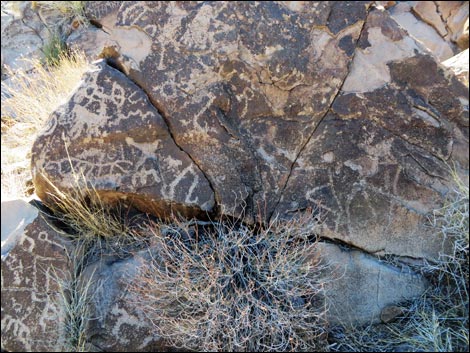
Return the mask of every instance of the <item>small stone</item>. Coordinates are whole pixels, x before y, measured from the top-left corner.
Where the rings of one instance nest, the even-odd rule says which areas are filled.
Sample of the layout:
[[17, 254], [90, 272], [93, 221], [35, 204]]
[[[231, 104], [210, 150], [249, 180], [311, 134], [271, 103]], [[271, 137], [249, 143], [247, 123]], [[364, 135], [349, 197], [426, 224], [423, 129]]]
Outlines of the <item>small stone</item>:
[[393, 305], [390, 305], [392, 306], [388, 306], [383, 309], [380, 315], [380, 318], [383, 323], [389, 323], [395, 321], [395, 319], [399, 316], [404, 314], [404, 308]]

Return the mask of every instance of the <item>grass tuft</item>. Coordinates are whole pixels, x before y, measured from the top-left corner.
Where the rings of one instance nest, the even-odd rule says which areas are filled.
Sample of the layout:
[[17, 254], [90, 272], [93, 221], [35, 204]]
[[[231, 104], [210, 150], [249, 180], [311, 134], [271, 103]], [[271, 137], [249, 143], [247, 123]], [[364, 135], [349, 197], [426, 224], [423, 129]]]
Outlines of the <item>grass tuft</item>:
[[61, 298], [57, 300], [64, 311], [63, 324], [63, 336], [64, 351], [71, 352], [87, 352], [87, 331], [88, 323], [93, 319], [90, 311], [91, 301], [93, 297], [92, 287], [95, 292], [93, 279], [93, 274], [84, 281], [81, 277], [81, 273], [86, 264], [86, 259], [90, 256], [86, 253], [90, 250], [89, 243], [81, 241], [76, 243], [72, 250], [67, 253], [70, 266], [70, 270], [65, 273], [58, 274], [54, 269], [54, 279], [58, 285], [58, 292]]
[[45, 64], [49, 66], [58, 66], [61, 62], [63, 57], [67, 55], [67, 47], [65, 41], [62, 37], [59, 32], [53, 32], [50, 36], [48, 42], [43, 46], [42, 51], [44, 55], [45, 59]]
[[32, 72], [18, 71], [10, 75], [10, 79], [2, 82], [1, 113], [2, 128], [1, 143], [1, 166], [2, 176], [1, 181], [2, 199], [9, 198], [27, 197], [31, 194], [30, 155], [31, 147], [39, 132], [43, 127], [49, 116], [58, 106], [65, 103], [68, 96], [80, 80], [83, 74], [89, 67], [84, 55], [79, 53], [73, 53], [67, 56], [60, 56], [57, 65], [52, 67], [44, 67], [39, 60], [31, 60], [34, 69]]

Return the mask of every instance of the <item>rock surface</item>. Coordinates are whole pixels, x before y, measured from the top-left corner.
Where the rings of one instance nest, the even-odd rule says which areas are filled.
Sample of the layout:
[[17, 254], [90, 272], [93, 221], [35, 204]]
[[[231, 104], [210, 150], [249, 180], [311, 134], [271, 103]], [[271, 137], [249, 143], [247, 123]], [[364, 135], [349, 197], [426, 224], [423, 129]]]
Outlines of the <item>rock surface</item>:
[[[171, 208], [188, 215], [212, 211], [214, 215], [244, 216], [246, 221], [265, 220], [277, 215], [286, 218], [310, 206], [318, 206], [329, 215], [323, 236], [337, 238], [367, 251], [417, 257], [437, 256], [441, 243], [425, 226], [427, 213], [440, 205], [451, 181], [446, 164], [456, 162], [463, 170], [468, 166], [468, 91], [384, 11], [371, 7], [368, 2], [256, 3], [173, 3], [113, 2], [106, 6], [89, 5], [89, 13], [99, 22], [102, 15], [109, 41], [99, 54], [125, 74], [117, 73], [102, 63], [99, 71], [89, 74], [70, 102], [53, 115], [46, 131], [33, 147], [33, 175], [41, 198], [47, 190], [39, 173], [44, 173], [63, 189], [70, 183], [70, 167], [61, 141], [63, 133], [70, 146], [69, 151], [74, 167], [85, 166], [87, 180], [106, 196], [130, 198], [142, 209], [164, 217]], [[112, 84], [92, 77], [105, 75], [131, 97], [142, 101], [140, 110], [159, 118], [145, 129], [149, 115], [127, 114], [116, 102], [122, 95], [106, 88]], [[171, 146], [160, 150], [154, 144], [162, 138]], [[173, 193], [168, 190], [168, 184], [180, 182]], [[138, 50], [131, 38], [138, 38]]]
[[65, 313], [58, 282], [67, 279], [69, 271], [69, 264], [67, 254], [70, 244], [46, 222], [42, 216], [37, 216], [30, 224], [25, 227], [12, 249], [4, 257], [2, 246], [1, 283], [1, 346], [8, 351], [61, 351], [64, 347], [64, 327]]
[[90, 321], [87, 328], [87, 336], [91, 345], [101, 351], [117, 352], [144, 351], [164, 351], [168, 348], [157, 334], [157, 330], [138, 307], [133, 303], [132, 294], [128, 287], [137, 274], [142, 263], [148, 257], [149, 251], [145, 250], [131, 257], [121, 258], [115, 255], [105, 255], [98, 261], [88, 266], [81, 275], [82, 281], [90, 281], [91, 286], [88, 292], [90, 299]]
[[456, 76], [465, 86], [469, 87], [469, 49], [467, 49], [453, 57], [443, 62], [442, 64], [450, 69], [454, 72]]
[[38, 211], [36, 208], [25, 201], [20, 199], [10, 200], [1, 202], [1, 257], [4, 258], [12, 248], [16, 245], [24, 231], [25, 228], [38, 217]]
[[[339, 324], [344, 326], [377, 323], [392, 316], [392, 312], [385, 315], [390, 305], [419, 297], [425, 289], [427, 285], [423, 278], [405, 267], [401, 269], [380, 261], [375, 258], [360, 251], [342, 248], [334, 244], [320, 243], [320, 255], [333, 271], [326, 275], [327, 280], [325, 284], [325, 296], [328, 306], [327, 319], [332, 324]], [[330, 280], [332, 274], [334, 279]]]
[[144, 211], [165, 216], [177, 211], [186, 216], [196, 216], [212, 210], [214, 206], [214, 198], [212, 189], [205, 176], [186, 153], [176, 146], [164, 121], [156, 109], [151, 105], [144, 92], [121, 73], [103, 62], [99, 62], [91, 72], [87, 73], [67, 104], [55, 112], [33, 147], [33, 171], [37, 195], [44, 200], [48, 199], [47, 193], [52, 191], [48, 180], [52, 180], [56, 186], [62, 189], [70, 189], [76, 186], [72, 173], [81, 171], [86, 179], [110, 202], [125, 198]]
[[403, 1], [390, 8], [390, 14], [409, 34], [423, 45], [442, 62], [457, 54], [459, 50], [468, 48], [468, 27], [469, 5], [467, 1]]
[[31, 6], [27, 1], [17, 2], [7, 2], [2, 1], [1, 7], [2, 11], [1, 18], [1, 35], [2, 41], [1, 45], [2, 63], [1, 62], [2, 77], [4, 72], [4, 65], [13, 70], [21, 68], [27, 70], [33, 66], [23, 59], [42, 58], [43, 56], [41, 49], [47, 36], [45, 27], [35, 12], [31, 10]]

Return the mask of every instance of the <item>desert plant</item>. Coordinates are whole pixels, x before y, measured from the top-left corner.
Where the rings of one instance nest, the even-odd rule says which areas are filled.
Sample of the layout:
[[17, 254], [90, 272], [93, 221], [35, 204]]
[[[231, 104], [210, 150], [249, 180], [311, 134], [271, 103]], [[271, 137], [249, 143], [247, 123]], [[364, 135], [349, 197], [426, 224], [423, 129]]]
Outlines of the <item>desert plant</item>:
[[198, 221], [179, 222], [175, 219], [173, 224], [154, 224], [150, 229], [154, 236], [152, 242], [152, 261], [147, 262], [141, 273], [130, 287], [135, 295], [135, 301], [153, 323], [158, 333], [176, 347], [207, 351], [254, 351], [321, 350], [325, 348], [325, 308], [320, 270], [325, 266], [319, 262], [316, 249], [317, 241], [315, 235], [318, 225], [318, 218], [311, 212], [307, 212], [303, 217], [286, 222], [273, 219], [268, 226], [257, 228], [233, 221], [202, 222]]
[[126, 217], [123, 209], [128, 207], [118, 202], [111, 205], [104, 202], [100, 193], [88, 182], [81, 171], [75, 172], [72, 166], [72, 174], [73, 180], [67, 189], [60, 189], [44, 175], [40, 176], [48, 185], [47, 200], [46, 198], [45, 203], [52, 212], [49, 216], [63, 223], [68, 229], [68, 233], [72, 235], [76, 240], [85, 241], [95, 245], [102, 241], [111, 241], [121, 246], [128, 245], [135, 240], [142, 240], [136, 228], [131, 228], [132, 217]]
[[63, 332], [57, 333], [63, 342], [65, 351], [70, 352], [86, 352], [87, 337], [86, 332], [88, 324], [92, 319], [90, 311], [91, 301], [94, 293], [97, 289], [93, 282], [93, 273], [85, 281], [81, 276], [84, 267], [89, 256], [90, 247], [88, 242], [84, 241], [77, 241], [66, 253], [70, 269], [66, 273], [53, 269], [53, 279], [57, 284], [59, 297], [53, 300], [61, 307], [64, 315], [61, 319], [63, 320]]
[[49, 66], [59, 66], [62, 57], [67, 55], [67, 47], [65, 41], [62, 37], [59, 32], [55, 31], [57, 32], [52, 32], [49, 38], [47, 43], [43, 46], [42, 51], [44, 55], [45, 64]]

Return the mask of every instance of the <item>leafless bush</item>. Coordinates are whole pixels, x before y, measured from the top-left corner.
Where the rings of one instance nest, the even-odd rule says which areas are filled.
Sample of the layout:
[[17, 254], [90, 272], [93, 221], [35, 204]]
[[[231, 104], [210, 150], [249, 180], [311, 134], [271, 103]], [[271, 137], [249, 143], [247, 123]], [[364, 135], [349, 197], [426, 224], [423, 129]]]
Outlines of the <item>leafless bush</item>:
[[325, 268], [318, 259], [315, 232], [320, 220], [309, 211], [302, 218], [284, 222], [274, 220], [266, 227], [254, 227], [230, 221], [210, 222], [193, 222], [152, 225], [151, 230], [154, 235], [152, 250], [153, 259], [144, 266], [141, 274], [131, 286], [137, 303], [151, 320], [159, 334], [176, 347], [207, 351], [277, 351], [322, 350], [326, 347], [325, 324], [325, 308], [320, 271]]

